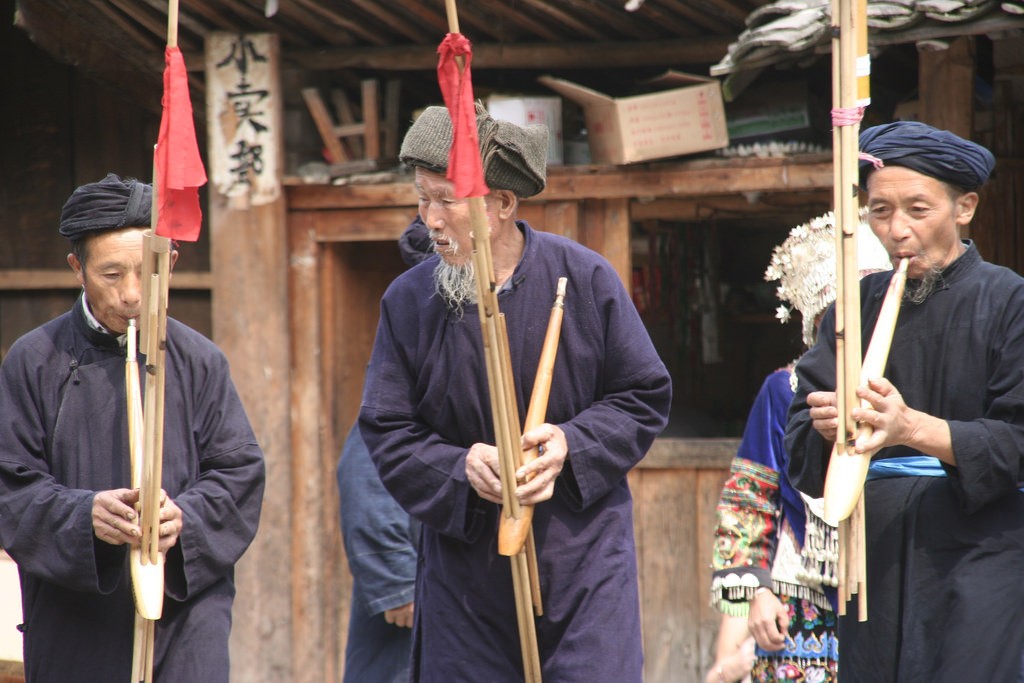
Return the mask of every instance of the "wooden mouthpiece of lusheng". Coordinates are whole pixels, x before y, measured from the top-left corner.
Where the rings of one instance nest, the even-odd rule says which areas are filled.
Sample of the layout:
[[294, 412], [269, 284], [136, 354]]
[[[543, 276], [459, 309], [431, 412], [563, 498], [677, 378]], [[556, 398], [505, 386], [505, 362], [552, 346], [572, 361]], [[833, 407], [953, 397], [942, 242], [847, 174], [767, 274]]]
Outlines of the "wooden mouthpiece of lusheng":
[[[126, 369], [125, 373], [131, 474], [131, 487], [141, 489], [143, 478], [145, 430], [136, 349], [137, 328], [134, 321], [130, 321], [127, 340]], [[131, 548], [130, 555], [130, 572], [137, 613], [145, 619], [154, 620], [161, 618], [164, 590], [163, 556], [158, 554], [156, 562], [149, 562], [144, 556], [144, 545]]]
[[[824, 520], [833, 526], [850, 516], [860, 497], [873, 453], [855, 453], [852, 443], [861, 442], [872, 434], [870, 426], [861, 424], [858, 429], [856, 441], [841, 448], [833, 448], [827, 472], [824, 490]], [[903, 259], [891, 279], [861, 370], [861, 386], [866, 386], [869, 379], [883, 376], [906, 282], [908, 259]], [[863, 407], [871, 407], [868, 403], [862, 402]]]

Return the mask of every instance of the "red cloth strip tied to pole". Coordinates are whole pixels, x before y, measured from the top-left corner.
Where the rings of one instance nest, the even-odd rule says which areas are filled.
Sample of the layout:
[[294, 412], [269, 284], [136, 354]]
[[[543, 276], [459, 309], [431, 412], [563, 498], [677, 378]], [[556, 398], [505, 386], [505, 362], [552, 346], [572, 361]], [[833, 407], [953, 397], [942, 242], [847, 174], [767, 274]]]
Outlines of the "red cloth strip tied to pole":
[[154, 157], [155, 164], [158, 211], [156, 234], [175, 240], [192, 242], [198, 240], [202, 218], [198, 189], [208, 181], [197, 143], [185, 64], [179, 47], [168, 46], [165, 50], [164, 88], [160, 129]]
[[[447, 177], [454, 184], [456, 198], [484, 197], [490, 192], [484, 179], [480, 154], [470, 65], [472, 56], [471, 42], [460, 33], [448, 33], [438, 48], [439, 60], [437, 70], [439, 83], [445, 104], [452, 118], [453, 132], [453, 141], [450, 153]], [[457, 62], [461, 56], [462, 66]]]

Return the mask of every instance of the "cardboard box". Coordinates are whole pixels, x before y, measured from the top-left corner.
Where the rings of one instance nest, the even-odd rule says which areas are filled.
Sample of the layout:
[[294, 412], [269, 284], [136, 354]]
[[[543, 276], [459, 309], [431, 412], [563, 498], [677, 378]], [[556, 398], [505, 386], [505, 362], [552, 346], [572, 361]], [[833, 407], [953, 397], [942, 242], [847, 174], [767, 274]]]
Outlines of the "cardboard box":
[[601, 164], [623, 164], [695, 153], [722, 148], [729, 144], [720, 85], [717, 80], [671, 71], [645, 84], [652, 88], [672, 88], [635, 96], [615, 98], [565, 80], [547, 76], [537, 79], [543, 84], [583, 107], [592, 161]]
[[547, 160], [548, 165], [563, 165], [562, 110], [562, 102], [560, 97], [550, 96], [527, 96], [491, 95], [487, 100], [487, 110], [493, 118], [512, 122], [518, 125], [543, 124], [549, 128], [549, 142]]

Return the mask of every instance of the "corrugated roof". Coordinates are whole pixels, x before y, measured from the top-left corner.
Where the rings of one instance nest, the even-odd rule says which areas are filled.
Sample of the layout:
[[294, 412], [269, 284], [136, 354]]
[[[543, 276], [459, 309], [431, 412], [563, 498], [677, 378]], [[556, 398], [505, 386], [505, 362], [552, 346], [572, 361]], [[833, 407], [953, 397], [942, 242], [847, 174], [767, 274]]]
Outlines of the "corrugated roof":
[[[870, 47], [875, 48], [890, 44], [928, 42], [932, 48], [940, 48], [944, 40], [960, 36], [988, 34], [996, 37], [1007, 32], [1024, 30], [1024, 0], [872, 0], [867, 6]], [[746, 19], [746, 28], [729, 47], [723, 59], [711, 67], [711, 75], [722, 76], [786, 63], [797, 65], [831, 49], [831, 8], [829, 0], [778, 0], [754, 10]]]

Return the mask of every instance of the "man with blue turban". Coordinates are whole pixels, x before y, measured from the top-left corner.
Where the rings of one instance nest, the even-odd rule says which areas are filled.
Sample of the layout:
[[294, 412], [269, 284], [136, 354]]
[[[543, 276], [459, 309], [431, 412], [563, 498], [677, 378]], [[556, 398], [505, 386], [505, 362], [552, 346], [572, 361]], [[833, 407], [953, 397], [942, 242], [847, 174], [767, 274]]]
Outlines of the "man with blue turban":
[[[866, 190], [869, 223], [894, 262], [909, 259], [907, 292], [898, 319], [884, 376], [871, 378], [857, 394], [870, 405], [853, 409], [854, 419], [873, 428], [873, 435], [856, 443], [857, 452], [876, 452], [864, 488], [866, 519], [867, 615], [859, 615], [857, 600], [850, 601], [839, 625], [840, 673], [843, 683], [902, 681], [1019, 681], [1024, 650], [1024, 622], [1018, 614], [1024, 602], [1024, 493], [1020, 492], [1024, 446], [1024, 279], [1008, 269], [984, 262], [973, 242], [959, 237], [976, 213], [979, 189], [994, 169], [994, 156], [980, 145], [922, 123], [898, 122], [866, 129], [860, 137], [862, 187]], [[789, 472], [797, 487], [811, 495], [821, 495], [837, 427], [835, 388], [835, 313], [831, 309], [823, 319], [819, 341], [797, 364], [798, 387], [790, 411], [785, 444], [791, 457]], [[884, 272], [861, 279], [862, 345], [866, 350], [892, 273]]]

